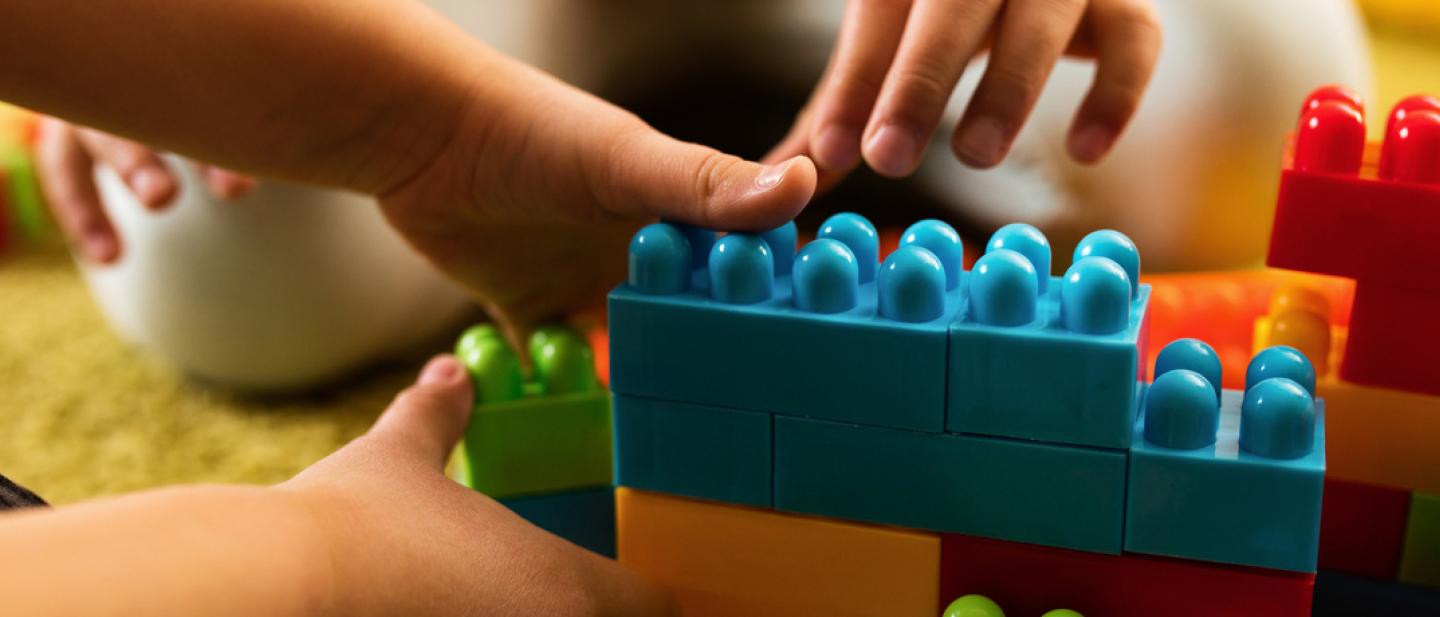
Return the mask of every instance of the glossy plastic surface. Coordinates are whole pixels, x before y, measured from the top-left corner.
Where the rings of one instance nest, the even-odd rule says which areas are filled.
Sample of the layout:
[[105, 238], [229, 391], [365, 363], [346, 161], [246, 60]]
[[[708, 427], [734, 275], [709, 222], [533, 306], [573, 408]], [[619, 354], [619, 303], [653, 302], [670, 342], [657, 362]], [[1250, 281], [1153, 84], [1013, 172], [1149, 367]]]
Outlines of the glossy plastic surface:
[[[970, 273], [969, 304], [950, 327], [947, 429], [953, 432], [1020, 438], [1067, 444], [1114, 448], [1128, 448], [1138, 402], [1135, 395], [1149, 298], [1149, 286], [1141, 286], [1135, 300], [1127, 301], [1129, 285], [1124, 267], [1101, 255], [1086, 255], [1069, 269], [1066, 277], [1052, 279], [1047, 292], [1038, 296], [1028, 277], [1032, 270], [1023, 254], [998, 247], [979, 259]], [[1129, 243], [1096, 239], [1094, 246], [1116, 246]]]
[[1132, 299], [1138, 297], [1139, 291], [1141, 267], [1140, 255], [1137, 247], [1126, 235], [1114, 230], [1098, 230], [1087, 235], [1077, 244], [1072, 261], [1077, 263], [1088, 257], [1104, 257], [1117, 263], [1127, 275], [1130, 283]]
[[1185, 369], [1175, 369], [1161, 374], [1147, 390], [1145, 407], [1146, 411], [1144, 438], [1147, 442], [1167, 448], [1189, 450], [1198, 449], [1214, 444], [1219, 421], [1219, 404], [1214, 388], [1208, 380], [1197, 372]]
[[[1214, 404], [1198, 375], [1178, 369], [1165, 373], [1148, 395], [1130, 452], [1125, 525], [1125, 551], [1302, 572], [1315, 572], [1325, 465], [1324, 403], [1313, 400], [1301, 386], [1286, 378], [1265, 379], [1247, 392], [1223, 391], [1217, 431], [1210, 443], [1196, 447], [1173, 447], [1201, 443], [1190, 423], [1185, 431], [1171, 430], [1177, 418]], [[1167, 430], [1149, 431], [1150, 403], [1159, 403], [1156, 419], [1165, 421]], [[1149, 436], [1169, 437], [1170, 445], [1154, 442]]]
[[703, 502], [620, 488], [617, 492], [619, 559], [621, 564], [661, 584], [670, 592], [686, 617], [780, 616], [785, 615], [863, 617], [934, 617], [939, 614], [940, 539], [934, 534], [848, 523]]
[[763, 507], [772, 506], [772, 418], [768, 414], [617, 395], [614, 404], [616, 481], [619, 485], [674, 494]]
[[1005, 617], [1003, 610], [993, 601], [986, 597], [978, 594], [968, 594], [955, 599], [949, 604], [942, 613], [942, 617]]
[[[992, 234], [986, 248], [986, 255], [1002, 249], [1013, 251], [1023, 256], [1033, 268], [1033, 275], [1037, 284], [1037, 289], [1040, 294], [1047, 293], [1052, 267], [1052, 253], [1048, 238], [1034, 226], [1022, 223], [1012, 223], [1002, 227]], [[976, 269], [980, 267], [977, 261]]]
[[1313, 576], [1130, 554], [1108, 555], [943, 533], [941, 598], [946, 601], [966, 593], [981, 593], [993, 599], [1011, 615], [1032, 616], [1062, 606], [1089, 616], [1120, 617], [1211, 617], [1235, 615], [1277, 617], [1306, 617], [1310, 611]]
[[932, 251], [945, 269], [946, 290], [954, 290], [959, 284], [963, 267], [964, 248], [961, 238], [951, 226], [941, 221], [933, 219], [926, 219], [913, 224], [902, 233], [900, 246], [916, 246]]
[[1440, 495], [1417, 492], [1413, 494], [1407, 525], [1405, 544], [1402, 554], [1399, 576], [1399, 580], [1407, 583], [1432, 587], [1440, 587]]
[[1017, 541], [1113, 553], [1120, 552], [1126, 466], [1125, 451], [1052, 445], [1038, 442], [951, 434], [931, 434], [859, 426], [799, 418], [775, 418], [775, 507], [782, 510], [929, 530], [959, 532]]
[[1440, 107], [1430, 107], [1437, 99], [1422, 96], [1405, 100], [1391, 113], [1384, 142], [1369, 152], [1380, 152], [1379, 161], [1367, 155], [1361, 113], [1343, 97], [1333, 97], [1306, 110], [1282, 175], [1268, 262], [1273, 266], [1352, 278], [1357, 282], [1349, 342], [1346, 347], [1340, 376], [1353, 383], [1440, 395], [1440, 363], [1412, 361], [1440, 346], [1440, 329], [1426, 326], [1440, 310], [1440, 246], [1427, 231], [1440, 227]]
[[[657, 223], [646, 226], [633, 236], [628, 253], [628, 271], [627, 282], [632, 287], [651, 294], [672, 294], [684, 292], [690, 287], [691, 271], [695, 263], [705, 263], [697, 259], [685, 232], [675, 226]], [[710, 245], [706, 244], [704, 259], [708, 261]], [[697, 242], [704, 242], [704, 238], [697, 238]], [[692, 233], [698, 234], [702, 230], [696, 230]], [[713, 232], [709, 242], [713, 243]]]
[[1172, 370], [1182, 369], [1194, 371], [1204, 378], [1213, 389], [1217, 406], [1223, 386], [1223, 369], [1220, 357], [1208, 343], [1193, 337], [1173, 340], [1161, 350], [1155, 362], [1152, 378], [1158, 382], [1162, 375]]

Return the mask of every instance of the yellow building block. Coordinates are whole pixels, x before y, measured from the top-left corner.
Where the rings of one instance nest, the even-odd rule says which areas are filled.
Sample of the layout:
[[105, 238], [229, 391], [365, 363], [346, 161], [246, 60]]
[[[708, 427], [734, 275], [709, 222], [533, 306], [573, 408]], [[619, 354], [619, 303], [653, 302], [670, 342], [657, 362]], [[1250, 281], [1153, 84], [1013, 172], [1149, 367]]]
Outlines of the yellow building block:
[[934, 534], [850, 523], [698, 501], [621, 488], [616, 490], [619, 562], [660, 582], [673, 592], [685, 617], [735, 616], [934, 617], [939, 614], [940, 538]]
[[1344, 327], [1323, 328], [1316, 325], [1315, 314], [1308, 307], [1292, 306], [1277, 315], [1262, 316], [1255, 324], [1255, 351], [1274, 345], [1288, 345], [1320, 355], [1329, 355], [1328, 362], [1315, 362], [1318, 375], [1316, 394], [1325, 400], [1326, 449], [1327, 477], [1430, 493], [1440, 493], [1440, 397], [1355, 384], [1339, 379], [1338, 370], [1347, 334]]

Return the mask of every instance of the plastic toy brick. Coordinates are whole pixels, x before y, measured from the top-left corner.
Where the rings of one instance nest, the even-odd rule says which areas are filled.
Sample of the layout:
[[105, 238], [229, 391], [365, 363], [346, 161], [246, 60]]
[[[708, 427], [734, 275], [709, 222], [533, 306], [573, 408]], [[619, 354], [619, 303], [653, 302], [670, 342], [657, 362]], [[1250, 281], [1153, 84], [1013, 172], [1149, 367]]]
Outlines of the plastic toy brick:
[[1312, 617], [1347, 617], [1440, 615], [1440, 589], [1408, 585], [1391, 581], [1381, 581], [1333, 572], [1323, 571], [1316, 574]]
[[1410, 506], [1411, 494], [1407, 491], [1362, 484], [1327, 478], [1324, 485], [1318, 564], [1320, 569], [1364, 576], [1382, 580], [1394, 580], [1397, 574]]
[[616, 395], [614, 408], [616, 472], [617, 483], [623, 486], [768, 508], [772, 502], [772, 416], [768, 414]]
[[[951, 431], [1112, 448], [1128, 447], [1137, 408], [1136, 394], [1150, 287], [1138, 285], [1139, 256], [1132, 242], [1115, 232], [1102, 231], [1087, 236], [1076, 250], [1075, 261], [1064, 277], [1049, 277], [1049, 242], [1031, 226], [1010, 226], [1000, 229], [990, 241], [991, 251], [977, 261], [969, 277], [969, 303], [950, 330], [947, 430]], [[1037, 268], [1024, 253], [995, 247], [1018, 246], [1036, 254], [1044, 265]], [[1125, 267], [1110, 257], [1128, 262]], [[1036, 280], [1049, 282], [1037, 287]]]
[[827, 220], [818, 239], [806, 245], [796, 260], [793, 223], [769, 234], [788, 232], [778, 247], [760, 235], [730, 234], [716, 242], [711, 234], [698, 242], [715, 242], [709, 254], [692, 250], [695, 231], [661, 223], [642, 229], [631, 242], [629, 280], [609, 294], [612, 388], [621, 394], [791, 415], [818, 415], [835, 420], [936, 432], [943, 431], [947, 326], [959, 309], [963, 287], [947, 288], [946, 276], [960, 275], [959, 236], [939, 221], [921, 223], [933, 237], [955, 242], [950, 262], [912, 246], [893, 253], [879, 272], [874, 226], [857, 215], [846, 214]]
[[617, 489], [619, 559], [622, 564], [661, 583], [672, 592], [686, 617], [753, 615], [833, 615], [849, 617], [934, 617], [939, 614], [940, 538], [934, 534], [826, 520], [666, 496], [623, 488]]
[[1120, 552], [1126, 467], [1125, 452], [968, 435], [932, 434], [841, 424], [817, 420], [777, 417], [775, 427], [775, 503], [776, 509], [939, 531], [952, 531], [1018, 541], [1113, 553]]
[[969, 593], [984, 594], [1014, 615], [1031, 616], [1062, 606], [1086, 615], [1113, 617], [1214, 617], [1220, 615], [1263, 615], [1267, 617], [1298, 617], [1309, 615], [1313, 577], [1309, 575], [1130, 554], [1110, 555], [1031, 545], [956, 534], [942, 534], [941, 598], [945, 601]]
[[1315, 571], [1325, 467], [1324, 402], [1312, 398], [1315, 379], [1312, 365], [1294, 349], [1277, 347], [1258, 354], [1246, 372], [1247, 391], [1224, 390], [1217, 403], [1217, 389], [1203, 376], [1215, 368], [1213, 354], [1195, 362], [1172, 361], [1162, 370], [1168, 346], [1145, 397], [1142, 421], [1137, 422], [1131, 451], [1125, 522], [1125, 551], [1304, 572]]
[[49, 220], [32, 159], [28, 146], [23, 142], [13, 138], [0, 138], [0, 169], [4, 170], [7, 182], [2, 186], [8, 191], [8, 203], [11, 209], [11, 216], [21, 237], [32, 243], [42, 242], [51, 237], [52, 227]]
[[[942, 617], [1005, 617], [1005, 613], [998, 604], [986, 597], [978, 594], [967, 594], [952, 601], [942, 613]], [[1039, 617], [1083, 617], [1080, 613], [1067, 609], [1052, 609]]]
[[457, 343], [456, 353], [470, 372], [477, 400], [468, 425], [463, 446], [465, 459], [465, 485], [497, 498], [611, 484], [611, 444], [610, 395], [598, 386], [593, 371], [593, 356], [579, 335], [568, 329], [542, 328], [531, 338], [531, 354], [535, 367], [534, 381], [524, 383], [519, 357], [492, 326], [472, 327]]
[[[1355, 384], [1342, 379], [1335, 374], [1340, 356], [1338, 350], [1345, 348], [1348, 336], [1343, 328], [1333, 327], [1328, 331], [1313, 324], [1319, 318], [1306, 308], [1296, 307], [1257, 321], [1256, 334], [1257, 347], [1282, 341], [1300, 348], [1331, 349], [1330, 373], [1319, 376], [1316, 393], [1325, 401], [1329, 434], [1327, 438], [1327, 475], [1332, 478], [1399, 489], [1440, 493], [1440, 448], [1436, 448], [1431, 436], [1440, 434], [1440, 397]], [[1276, 323], [1281, 327], [1274, 333]]]
[[608, 486], [501, 500], [501, 503], [534, 525], [595, 553], [613, 558], [615, 554], [616, 530], [614, 489]]
[[1412, 497], [1404, 547], [1399, 574], [1399, 580], [1407, 583], [1432, 587], [1440, 587], [1440, 496], [1417, 492]]
[[1273, 266], [1352, 278], [1357, 281], [1350, 333], [1340, 376], [1355, 383], [1440, 395], [1440, 363], [1413, 361], [1413, 353], [1440, 345], [1440, 329], [1427, 326], [1440, 309], [1440, 247], [1428, 231], [1440, 226], [1440, 98], [1414, 97], [1401, 101], [1390, 113], [1383, 144], [1366, 154], [1364, 111], [1353, 93], [1332, 86], [1315, 91], [1307, 100], [1281, 180], [1268, 263]]

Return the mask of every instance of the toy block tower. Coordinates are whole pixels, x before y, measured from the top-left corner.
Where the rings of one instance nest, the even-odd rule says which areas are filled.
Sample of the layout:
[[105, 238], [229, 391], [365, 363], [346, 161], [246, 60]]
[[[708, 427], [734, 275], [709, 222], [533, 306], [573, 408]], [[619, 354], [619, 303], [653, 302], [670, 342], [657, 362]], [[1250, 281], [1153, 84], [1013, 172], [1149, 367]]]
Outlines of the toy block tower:
[[581, 336], [565, 326], [547, 326], [536, 331], [528, 341], [533, 378], [526, 380], [520, 356], [492, 325], [472, 326], [457, 342], [455, 353], [470, 373], [475, 389], [475, 403], [461, 448], [456, 472], [461, 482], [492, 497], [536, 525], [595, 552], [610, 556], [614, 555], [614, 507], [612, 483], [610, 397], [596, 379], [594, 354]]
[[[610, 293], [609, 308], [620, 560], [670, 586], [687, 615], [766, 614], [933, 615], [952, 598], [969, 593], [991, 595], [1004, 606], [1035, 607], [1034, 601], [1113, 615], [1231, 613], [1265, 603], [1277, 616], [1308, 612], [1323, 475], [1323, 412], [1301, 375], [1308, 362], [1260, 358], [1248, 391], [1221, 394], [1218, 361], [1212, 371], [1196, 345], [1165, 355], [1164, 383], [1145, 390], [1145, 345], [1150, 289], [1139, 282], [1140, 253], [1125, 235], [1105, 230], [1082, 239], [1064, 276], [1051, 276], [1052, 250], [1044, 234], [1025, 224], [997, 230], [972, 270], [963, 270], [961, 239], [949, 225], [928, 219], [904, 231], [899, 248], [881, 260], [875, 227], [857, 214], [839, 214], [821, 224], [815, 240], [798, 249], [793, 223], [761, 234], [726, 234], [658, 222], [639, 231], [630, 244], [628, 281]], [[1047, 577], [986, 578], [1004, 564], [1051, 574]], [[963, 555], [985, 548], [996, 568], [974, 568]], [[1146, 596], [1116, 586], [1121, 579], [1167, 591]], [[1223, 582], [1239, 591], [1230, 594], [1195, 593]], [[1108, 587], [1087, 573], [1115, 574]]]
[[1405, 99], [1391, 109], [1382, 143], [1367, 148], [1364, 106], [1354, 92], [1332, 86], [1318, 89], [1304, 103], [1299, 124], [1283, 169], [1268, 260], [1271, 266], [1353, 278], [1356, 282], [1354, 304], [1339, 377], [1357, 384], [1440, 395], [1440, 363], [1413, 360], [1440, 346], [1440, 329], [1430, 321], [1440, 310], [1440, 243], [1433, 241], [1440, 228], [1440, 99], [1421, 95]]

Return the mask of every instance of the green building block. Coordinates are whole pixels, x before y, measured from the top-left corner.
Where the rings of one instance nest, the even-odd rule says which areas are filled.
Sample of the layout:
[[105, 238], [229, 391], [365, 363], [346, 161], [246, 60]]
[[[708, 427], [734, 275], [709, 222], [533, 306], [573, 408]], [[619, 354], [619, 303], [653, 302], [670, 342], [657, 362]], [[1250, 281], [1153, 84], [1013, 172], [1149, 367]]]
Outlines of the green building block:
[[6, 201], [11, 209], [10, 213], [20, 236], [32, 244], [44, 243], [53, 236], [53, 227], [49, 219], [37, 178], [32, 157], [25, 144], [17, 140], [0, 140], [0, 167], [6, 180]]
[[535, 378], [526, 384], [520, 357], [492, 325], [478, 325], [466, 331], [454, 349], [470, 374], [475, 391], [476, 403], [466, 432], [459, 471], [464, 484], [498, 499], [608, 485], [612, 482], [611, 398], [595, 379], [593, 353], [578, 333], [563, 327], [543, 327], [530, 341]]
[[1412, 495], [1411, 505], [1399, 575], [1399, 580], [1410, 584], [1440, 587], [1440, 496], [1417, 492]]

